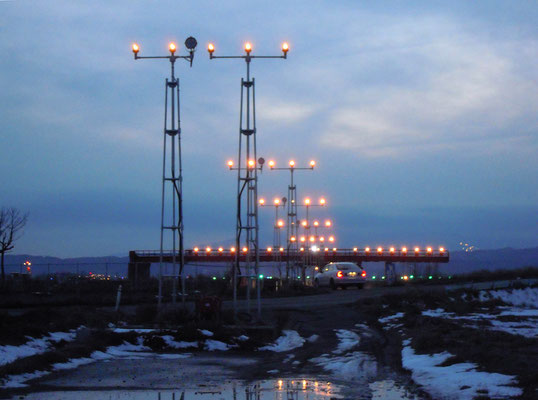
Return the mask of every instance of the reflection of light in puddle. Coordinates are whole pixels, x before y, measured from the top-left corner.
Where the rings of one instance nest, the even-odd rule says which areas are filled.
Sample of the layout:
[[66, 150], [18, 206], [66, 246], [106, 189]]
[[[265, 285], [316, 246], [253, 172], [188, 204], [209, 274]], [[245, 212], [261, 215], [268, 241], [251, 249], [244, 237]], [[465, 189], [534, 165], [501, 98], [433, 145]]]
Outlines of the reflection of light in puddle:
[[[85, 391], [66, 391], [35, 393], [31, 393], [22, 398], [28, 400], [162, 400], [203, 400], [207, 399], [226, 400], [327, 400], [331, 398], [343, 398], [339, 395], [340, 387], [333, 385], [329, 382], [301, 378], [295, 379], [264, 380], [247, 383], [239, 381], [233, 381], [222, 384], [208, 385], [176, 390], [107, 390]], [[17, 395], [13, 400], [21, 398]]]

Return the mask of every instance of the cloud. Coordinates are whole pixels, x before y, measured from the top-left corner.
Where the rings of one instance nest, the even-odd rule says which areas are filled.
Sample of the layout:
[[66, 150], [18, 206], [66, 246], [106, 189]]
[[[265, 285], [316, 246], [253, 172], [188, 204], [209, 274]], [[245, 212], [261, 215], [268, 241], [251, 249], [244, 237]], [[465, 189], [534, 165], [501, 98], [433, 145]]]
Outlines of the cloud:
[[[413, 46], [415, 35], [406, 35], [410, 42], [397, 41], [406, 51], [394, 60], [402, 68], [416, 68], [418, 79], [409, 79], [405, 85], [383, 85], [381, 78], [378, 85], [368, 85], [362, 90], [354, 90], [333, 107], [326, 121], [326, 128], [321, 135], [321, 143], [340, 149], [345, 149], [369, 156], [393, 156], [412, 153], [426, 149], [436, 151], [461, 148], [471, 142], [483, 142], [485, 148], [489, 143], [503, 140], [502, 130], [513, 129], [520, 121], [534, 120], [530, 129], [522, 126], [515, 132], [510, 132], [510, 136], [519, 146], [523, 141], [532, 144], [531, 130], [536, 127], [534, 112], [538, 106], [538, 83], [517, 71], [524, 64], [532, 71], [532, 57], [517, 57], [513, 54], [528, 54], [528, 47], [538, 49], [535, 41], [509, 42], [493, 45], [479, 35], [461, 32], [463, 27], [444, 21], [439, 26], [439, 38], [424, 46]], [[425, 21], [423, 36], [435, 34], [431, 23]], [[419, 35], [420, 20], [412, 23], [412, 30]], [[396, 29], [405, 32], [410, 26], [400, 24]], [[453, 36], [446, 35], [447, 30], [455, 32]], [[386, 62], [390, 61], [387, 54]]]
[[260, 120], [280, 124], [293, 124], [303, 122], [311, 116], [315, 112], [318, 107], [313, 104], [307, 104], [299, 102], [283, 102], [277, 99], [273, 99], [261, 98], [263, 99], [257, 106], [262, 112], [257, 113], [257, 118]]

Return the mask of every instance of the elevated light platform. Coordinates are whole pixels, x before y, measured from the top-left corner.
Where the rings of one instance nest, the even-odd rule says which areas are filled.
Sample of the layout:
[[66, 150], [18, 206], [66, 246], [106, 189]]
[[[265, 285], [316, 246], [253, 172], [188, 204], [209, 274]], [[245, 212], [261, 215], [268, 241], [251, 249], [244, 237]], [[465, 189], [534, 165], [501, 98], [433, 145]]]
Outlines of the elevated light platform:
[[[392, 248], [354, 248], [350, 249], [322, 248], [316, 251], [308, 250], [291, 250], [267, 248], [259, 251], [259, 262], [268, 262], [293, 260], [295, 262], [304, 258], [309, 260], [308, 264], [315, 264], [320, 265], [331, 262], [355, 262], [359, 264], [363, 262], [382, 262], [393, 263], [397, 262], [418, 263], [449, 263], [449, 253], [445, 248], [437, 249], [429, 248], [404, 250]], [[235, 259], [237, 249], [212, 248], [207, 247], [184, 250], [185, 263], [232, 263]], [[159, 263], [160, 251], [154, 250], [135, 250], [129, 252], [129, 263]], [[251, 258], [254, 253], [249, 253], [248, 249], [240, 249], [239, 254], [239, 262], [244, 262], [249, 254]], [[163, 262], [172, 262], [174, 255], [171, 251], [163, 252]]]

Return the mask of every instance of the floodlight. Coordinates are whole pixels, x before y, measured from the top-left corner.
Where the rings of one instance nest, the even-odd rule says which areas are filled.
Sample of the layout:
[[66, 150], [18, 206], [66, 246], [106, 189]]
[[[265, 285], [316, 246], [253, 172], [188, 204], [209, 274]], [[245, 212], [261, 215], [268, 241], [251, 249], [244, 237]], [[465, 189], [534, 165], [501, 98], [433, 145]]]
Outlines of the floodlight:
[[191, 51], [193, 51], [195, 49], [197, 45], [197, 40], [193, 37], [191, 36], [187, 38], [184, 43], [187, 49], [188, 49]]

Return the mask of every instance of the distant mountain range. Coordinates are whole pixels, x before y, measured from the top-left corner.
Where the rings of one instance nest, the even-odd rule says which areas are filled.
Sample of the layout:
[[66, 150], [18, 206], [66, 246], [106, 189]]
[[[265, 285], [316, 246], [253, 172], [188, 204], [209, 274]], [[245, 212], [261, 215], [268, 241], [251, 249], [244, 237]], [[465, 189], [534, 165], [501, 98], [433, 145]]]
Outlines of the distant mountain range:
[[[5, 259], [7, 273], [20, 271], [23, 263], [28, 260], [32, 263], [32, 273], [38, 274], [65, 272], [86, 272], [103, 273], [107, 272], [112, 275], [124, 275], [127, 271], [128, 256], [122, 257], [114, 256], [98, 257], [61, 258], [46, 256], [22, 255], [6, 255]], [[466, 273], [484, 269], [490, 270], [512, 269], [530, 266], [538, 267], [538, 247], [533, 248], [521, 249], [508, 248], [489, 250], [476, 250], [471, 252], [459, 251], [450, 252], [450, 264], [442, 265], [440, 270], [454, 274]], [[198, 266], [199, 272], [210, 273], [216, 269]], [[382, 270], [382, 263], [369, 263], [376, 270]], [[191, 272], [195, 267], [190, 267]]]

